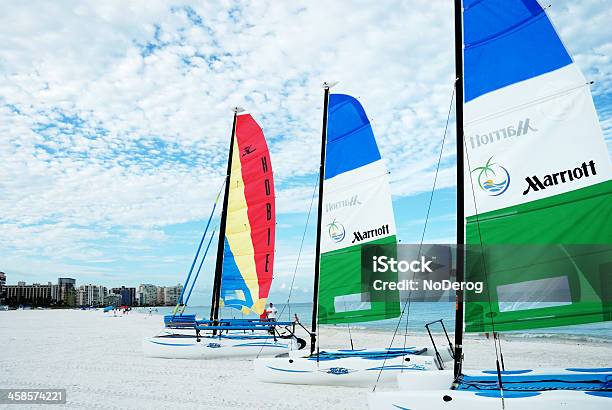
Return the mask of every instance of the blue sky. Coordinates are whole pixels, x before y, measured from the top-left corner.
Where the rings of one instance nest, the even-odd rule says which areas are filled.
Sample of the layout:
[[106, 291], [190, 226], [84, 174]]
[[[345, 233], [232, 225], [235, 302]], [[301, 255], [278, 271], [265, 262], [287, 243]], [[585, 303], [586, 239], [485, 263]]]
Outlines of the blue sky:
[[[263, 128], [271, 149], [277, 192], [277, 251], [272, 300], [284, 301], [292, 278], [318, 168], [317, 164], [321, 110], [321, 80], [341, 81], [333, 90], [358, 96], [369, 115], [384, 158], [390, 170], [399, 238], [406, 244], [420, 239], [453, 84], [452, 1], [397, 1], [393, 2], [306, 1], [302, 2], [246, 1], [185, 2], [3, 1], [0, 22], [0, 270], [7, 272], [10, 284], [19, 280], [45, 282], [61, 276], [74, 276], [79, 283], [98, 283], [110, 286], [149, 283], [168, 285], [183, 281], [225, 169], [232, 114], [229, 107], [239, 104], [250, 111]], [[566, 45], [589, 80], [608, 146], [612, 148], [612, 43], [608, 27], [612, 14], [608, 2], [551, 0], [548, 11]], [[454, 242], [454, 134], [451, 122], [426, 239], [430, 242]], [[295, 282], [294, 301], [309, 300], [312, 280], [314, 226], [311, 222]], [[207, 301], [210, 290], [212, 257], [194, 296], [196, 304]]]

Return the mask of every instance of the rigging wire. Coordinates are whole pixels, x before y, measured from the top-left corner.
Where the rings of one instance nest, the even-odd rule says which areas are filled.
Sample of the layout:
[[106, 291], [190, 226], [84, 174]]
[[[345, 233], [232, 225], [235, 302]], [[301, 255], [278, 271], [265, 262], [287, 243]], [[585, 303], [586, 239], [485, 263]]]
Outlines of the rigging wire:
[[309, 223], [315, 196], [318, 185], [318, 177], [314, 186], [308, 213], [302, 236], [297, 258], [293, 274], [288, 296], [286, 303], [281, 310], [279, 317], [281, 317], [285, 309], [285, 308], [289, 307], [288, 314], [288, 321], [291, 321], [291, 311], [290, 302], [294, 286], [294, 284], [302, 252], [306, 234]]
[[[497, 374], [501, 401], [502, 405], [502, 409], [505, 408], [502, 379], [500, 365], [500, 359], [501, 357], [502, 368], [504, 368], [503, 361], [503, 355], [501, 341], [496, 335], [494, 318], [492, 314], [492, 303], [490, 291], [487, 291], [489, 310], [489, 314], [493, 336], [493, 341], [495, 349]], [[478, 211], [475, 195], [474, 184], [470, 175], [470, 182], [472, 190], [472, 197], [475, 210], [476, 224], [478, 232], [480, 249], [483, 250], [483, 244]], [[484, 277], [487, 287], [489, 283], [486, 262], [483, 254], [481, 255], [483, 268]], [[466, 156], [467, 165], [469, 170], [471, 169], [469, 159], [469, 157], [465, 138], [463, 138]]]
[[207, 245], [200, 263], [193, 281], [192, 280], [191, 286], [188, 293], [183, 306], [183, 312], [187, 305], [193, 290], [195, 284], [197, 280], [204, 262], [208, 252], [210, 246], [214, 238], [218, 226], [215, 226], [211, 234], [209, 241]]
[[225, 179], [224, 179], [216, 196], [216, 198], [210, 214], [203, 234], [200, 241], [184, 285], [178, 298], [177, 303], [173, 311], [172, 319], [173, 321], [181, 305], [184, 305], [183, 301], [183, 297], [187, 286], [191, 277], [194, 268], [199, 256], [204, 240], [206, 236], [220, 197], [220, 195], [225, 185]]
[[[351, 348], [351, 350], [354, 350], [354, 342], [352, 336], [350, 324], [350, 322], [347, 322], [347, 325], [349, 337]], [[347, 311], [346, 302], [346, 300], [344, 300], [344, 305], [345, 311]]]
[[[309, 208], [306, 221], [303, 232], [294, 270], [290, 287], [288, 296], [287, 301], [279, 313], [278, 317], [281, 318], [286, 308], [288, 307], [288, 321], [291, 321], [291, 311], [290, 302], [294, 286], [294, 284], [299, 264], [302, 252], [306, 234], [309, 223], [315, 196], [318, 185], [318, 177], [317, 181], [314, 185], [313, 191]], [[256, 357], [258, 358], [265, 346], [263, 343]]]
[[[442, 158], [446, 135], [447, 133], [455, 95], [455, 86], [454, 84], [451, 96], [443, 135], [438, 159], [432, 187], [429, 200], [424, 226], [419, 245], [419, 257], [420, 254], [425, 235], [430, 214], [433, 197], [435, 190], [441, 162]], [[408, 325], [408, 318], [410, 310], [412, 289], [410, 289], [408, 295], [407, 301], [403, 305], [401, 313], [390, 343], [388, 352], [390, 352], [397, 334], [405, 312], [407, 309], [406, 324], [406, 331], [404, 339], [404, 351], [406, 346], [406, 337]], [[389, 354], [387, 354], [379, 371], [373, 390], [375, 392], [387, 359]], [[413, 281], [416, 274], [413, 271]]]

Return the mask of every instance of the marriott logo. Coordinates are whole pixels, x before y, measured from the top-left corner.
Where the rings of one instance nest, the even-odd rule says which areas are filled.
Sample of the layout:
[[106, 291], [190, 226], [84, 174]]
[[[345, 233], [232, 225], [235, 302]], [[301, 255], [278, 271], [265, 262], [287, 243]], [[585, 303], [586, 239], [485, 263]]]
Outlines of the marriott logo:
[[533, 190], [535, 192], [546, 189], [548, 187], [572, 181], [586, 177], [590, 177], [597, 174], [595, 164], [593, 160], [590, 161], [581, 163], [583, 164], [575, 168], [561, 171], [546, 175], [541, 178], [535, 175], [525, 179], [528, 184], [527, 188], [523, 193], [524, 196]]
[[364, 231], [357, 231], [353, 232], [354, 237], [351, 243], [360, 242], [367, 239], [375, 238], [384, 235], [388, 235], [390, 232], [388, 223], [378, 228], [373, 229]]
[[350, 198], [334, 202], [329, 202], [325, 204], [325, 212], [329, 212], [348, 207], [352, 207], [357, 205], [361, 205], [361, 202], [359, 200], [357, 195], [355, 195]]
[[476, 149], [482, 146], [494, 143], [507, 138], [524, 135], [530, 132], [537, 132], [538, 130], [531, 125], [529, 117], [520, 121], [519, 121], [517, 126], [512, 125], [482, 134], [476, 134], [469, 137], [470, 144], [472, 149]]

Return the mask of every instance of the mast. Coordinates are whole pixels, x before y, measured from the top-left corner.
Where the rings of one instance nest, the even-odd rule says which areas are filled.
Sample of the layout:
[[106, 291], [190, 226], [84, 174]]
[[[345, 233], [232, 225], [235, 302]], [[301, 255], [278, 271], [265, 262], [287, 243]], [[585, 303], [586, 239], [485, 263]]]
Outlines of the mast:
[[[456, 225], [457, 244], [456, 281], [461, 283], [466, 279], [464, 270], [465, 260], [464, 204], [464, 175], [463, 138], [464, 134], [463, 123], [464, 88], [463, 67], [462, 0], [454, 0], [454, 24], [455, 30], [454, 39], [456, 90], [456, 147], [457, 167], [456, 182], [457, 186]], [[464, 317], [464, 295], [462, 290], [457, 290], [456, 295], [454, 374], [455, 381], [460, 376], [463, 352], [462, 348]]]
[[210, 321], [217, 320], [219, 311], [221, 284], [222, 268], [223, 264], [224, 248], [228, 204], [233, 153], [236, 128], [237, 113], [244, 111], [241, 107], [233, 107], [234, 112], [227, 168], [223, 204], [220, 223], [215, 271], [211, 304]]
[[316, 346], [317, 316], [318, 310], [318, 296], [320, 269], [321, 239], [321, 228], [323, 201], [324, 173], [325, 169], [326, 144], [327, 132], [328, 110], [329, 93], [330, 87], [334, 85], [326, 82], [323, 83], [324, 93], [323, 115], [322, 128], [321, 151], [320, 161], [319, 180], [318, 212], [317, 217], [317, 230], [315, 256], [315, 267], [313, 293], [313, 303], [311, 331], [311, 345], [310, 350], [312, 355], [314, 353]]

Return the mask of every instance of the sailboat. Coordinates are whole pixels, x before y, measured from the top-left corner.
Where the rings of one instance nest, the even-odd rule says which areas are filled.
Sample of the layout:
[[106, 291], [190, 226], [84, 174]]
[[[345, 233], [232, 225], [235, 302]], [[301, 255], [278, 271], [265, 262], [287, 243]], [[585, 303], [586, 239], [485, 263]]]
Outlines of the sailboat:
[[143, 340], [143, 353], [149, 357], [193, 359], [203, 359], [225, 357], [251, 357], [273, 355], [306, 346], [305, 342], [294, 335], [295, 322], [270, 322], [257, 319], [220, 319], [219, 312], [221, 307], [235, 308], [245, 314], [253, 312], [259, 315], [263, 313], [273, 278], [275, 231], [275, 199], [272, 167], [269, 151], [262, 130], [250, 114], [237, 107], [234, 112], [222, 211], [220, 219], [216, 261], [210, 315], [209, 320], [197, 320], [193, 317], [182, 318], [182, 310], [177, 316], [176, 311], [167, 321], [167, 328], [158, 335]]
[[319, 194], [311, 338], [310, 353], [292, 352], [284, 357], [260, 358], [254, 361], [256, 377], [261, 381], [278, 383], [359, 386], [371, 386], [377, 383], [395, 382], [395, 375], [402, 371], [417, 371], [442, 368], [444, 360], [450, 360], [450, 354], [445, 351], [436, 356], [434, 351], [423, 346], [387, 347], [376, 349], [321, 349], [318, 344], [317, 326], [323, 324], [346, 324], [387, 319], [401, 316], [399, 292], [387, 292], [381, 300], [372, 300], [371, 294], [364, 289], [361, 265], [362, 251], [366, 246], [382, 245], [386, 252], [394, 252], [396, 241], [396, 231], [387, 170], [381, 157], [368, 117], [359, 101], [350, 95], [330, 93], [330, 83], [324, 83], [323, 123], [319, 183]]
[[583, 368], [570, 365], [560, 369], [506, 369], [501, 351], [501, 342], [496, 342], [496, 368], [489, 370], [463, 371], [462, 332], [499, 332], [607, 321], [612, 320], [612, 308], [609, 297], [612, 269], [612, 168], [587, 81], [565, 48], [545, 11], [536, 0], [455, 0], [455, 43], [458, 193], [457, 226], [458, 245], [467, 244], [467, 253], [457, 252], [457, 281], [480, 277], [485, 283], [489, 300], [478, 299], [467, 293], [464, 313], [463, 292], [457, 294], [454, 371], [398, 375], [399, 392], [371, 393], [368, 398], [371, 409], [565, 409], [608, 409], [612, 403], [612, 368]]

